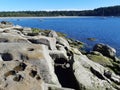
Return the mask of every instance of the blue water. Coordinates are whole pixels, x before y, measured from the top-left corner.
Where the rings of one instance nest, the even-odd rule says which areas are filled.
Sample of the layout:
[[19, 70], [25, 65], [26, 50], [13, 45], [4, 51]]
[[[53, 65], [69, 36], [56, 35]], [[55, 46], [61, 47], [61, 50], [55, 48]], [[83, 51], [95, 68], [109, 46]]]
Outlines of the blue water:
[[[118, 17], [105, 17], [107, 18], [99, 17], [71, 17], [69, 18], [19, 18], [19, 20], [16, 18], [14, 18], [0, 19], [0, 21], [5, 20], [3, 21], [8, 21], [12, 22], [16, 25], [17, 24], [22, 26], [35, 28], [48, 29], [57, 31], [62, 32], [68, 35], [68, 37], [79, 40], [86, 43], [87, 44], [89, 49], [93, 49], [91, 48], [97, 43], [104, 43], [109, 45], [113, 47], [117, 50], [117, 55], [119, 55], [120, 57], [120, 18]], [[86, 39], [88, 38], [95, 38], [98, 40], [94, 41], [90, 41]]]

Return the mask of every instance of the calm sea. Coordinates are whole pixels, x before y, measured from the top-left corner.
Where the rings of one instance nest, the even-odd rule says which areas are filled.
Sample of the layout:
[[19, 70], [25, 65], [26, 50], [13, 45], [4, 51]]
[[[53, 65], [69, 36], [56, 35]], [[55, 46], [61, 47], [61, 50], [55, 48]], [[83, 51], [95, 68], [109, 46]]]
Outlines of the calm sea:
[[[12, 18], [0, 19], [0, 21], [8, 21], [12, 22], [16, 25], [17, 24], [26, 27], [39, 28], [44, 29], [48, 29], [57, 31], [62, 32], [68, 35], [68, 37], [79, 40], [86, 43], [86, 45], [88, 49], [92, 49], [93, 46], [97, 43], [104, 43], [109, 45], [113, 47], [117, 50], [117, 55], [119, 55], [120, 57], [120, 17], [88, 17], [73, 17], [55, 18], [49, 17], [51, 18]], [[96, 38], [96, 41], [90, 41], [86, 38]]]

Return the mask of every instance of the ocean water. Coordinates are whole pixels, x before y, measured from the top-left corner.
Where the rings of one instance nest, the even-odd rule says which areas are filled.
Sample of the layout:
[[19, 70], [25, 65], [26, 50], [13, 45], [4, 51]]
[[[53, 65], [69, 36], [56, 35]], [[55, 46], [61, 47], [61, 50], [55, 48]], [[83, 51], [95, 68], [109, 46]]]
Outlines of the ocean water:
[[[68, 35], [69, 38], [71, 38], [85, 42], [88, 50], [91, 50], [96, 43], [102, 43], [107, 44], [111, 46], [117, 50], [117, 55], [120, 56], [120, 17], [66, 17], [62, 18], [49, 17], [45, 18], [1, 18], [0, 21], [9, 21], [15, 24], [16, 26], [17, 24], [26, 27], [38, 28], [45, 29], [53, 30], [57, 31], [62, 32]], [[86, 38], [96, 38], [96, 41], [90, 41]]]

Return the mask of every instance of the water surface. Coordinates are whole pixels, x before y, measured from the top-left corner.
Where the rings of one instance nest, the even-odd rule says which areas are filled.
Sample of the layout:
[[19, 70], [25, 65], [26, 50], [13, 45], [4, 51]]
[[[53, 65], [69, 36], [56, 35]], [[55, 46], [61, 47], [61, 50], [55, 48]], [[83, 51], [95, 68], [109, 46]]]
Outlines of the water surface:
[[[91, 48], [97, 43], [104, 43], [109, 45], [113, 47], [117, 50], [117, 55], [119, 55], [120, 57], [120, 18], [118, 17], [86, 17], [75, 17], [57, 18], [52, 17], [48, 18], [7, 18], [5, 19], [1, 18], [0, 21], [9, 21], [22, 26], [26, 27], [39, 28], [44, 29], [48, 29], [57, 31], [62, 32], [68, 35], [68, 37], [79, 40], [86, 43], [87, 44], [89, 49], [93, 49]], [[86, 38], [95, 38], [98, 40], [94, 41], [90, 41]]]

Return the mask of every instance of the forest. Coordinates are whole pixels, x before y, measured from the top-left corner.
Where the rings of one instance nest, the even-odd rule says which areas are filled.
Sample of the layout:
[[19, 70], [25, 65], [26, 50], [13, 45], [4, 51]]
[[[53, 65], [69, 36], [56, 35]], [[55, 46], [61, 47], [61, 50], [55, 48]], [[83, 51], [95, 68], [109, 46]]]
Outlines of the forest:
[[0, 17], [34, 17], [49, 16], [120, 16], [120, 6], [111, 6], [109, 7], [103, 7], [97, 8], [93, 10], [89, 10], [77, 11], [1, 11], [0, 13]]

